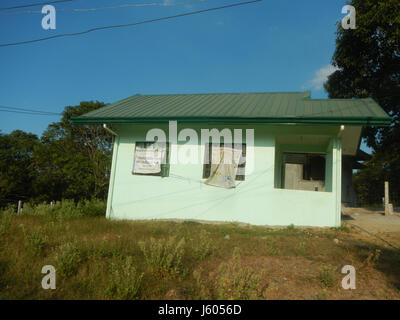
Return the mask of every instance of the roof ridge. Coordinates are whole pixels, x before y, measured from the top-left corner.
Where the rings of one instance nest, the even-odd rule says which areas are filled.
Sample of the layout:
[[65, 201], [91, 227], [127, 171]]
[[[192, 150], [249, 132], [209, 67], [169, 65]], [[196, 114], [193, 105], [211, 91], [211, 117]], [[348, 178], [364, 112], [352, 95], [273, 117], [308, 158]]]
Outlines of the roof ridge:
[[376, 101], [369, 97], [366, 98], [323, 98], [311, 99], [308, 101], [362, 101], [369, 100]]
[[266, 91], [259, 91], [255, 92], [224, 92], [204, 93], [181, 93], [151, 94], [136, 94], [126, 99], [132, 98], [136, 96], [159, 96], [178, 95], [182, 96], [187, 95], [230, 95], [251, 94], [305, 94], [312, 93], [309, 91], [274, 91], [270, 92]]

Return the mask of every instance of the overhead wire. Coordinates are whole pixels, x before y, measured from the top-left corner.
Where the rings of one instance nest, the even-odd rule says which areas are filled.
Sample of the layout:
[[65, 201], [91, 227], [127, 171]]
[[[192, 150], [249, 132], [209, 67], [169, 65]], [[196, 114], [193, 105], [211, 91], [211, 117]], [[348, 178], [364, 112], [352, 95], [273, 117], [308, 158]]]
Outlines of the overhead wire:
[[50, 4], [54, 4], [59, 3], [77, 1], [75, 0], [52, 0], [54, 1], [49, 1], [45, 2], [35, 3], [23, 5], [14, 6], [10, 7], [6, 7], [0, 8], [0, 11], [10, 10], [23, 8], [27, 7], [42, 6]]
[[1, 105], [0, 106], [0, 112], [4, 112], [19, 113], [23, 114], [42, 115], [62, 115], [62, 113], [51, 112], [49, 111], [45, 111], [30, 109], [16, 107], [12, 107]]
[[155, 22], [177, 18], [192, 15], [208, 12], [229, 8], [233, 7], [246, 5], [262, 1], [263, 0], [250, 0], [252, 1], [241, 2], [222, 6], [204, 9], [202, 10], [192, 11], [175, 15], [145, 20], [131, 23], [105, 26], [97, 27], [82, 31], [78, 32], [57, 34], [52, 36], [30, 40], [14, 42], [10, 43], [0, 44], [0, 47], [16, 46], [17, 45], [27, 44], [44, 41], [57, 38], [68, 37], [73, 36], [77, 36], [89, 33], [96, 31], [119, 28], [128, 27]]
[[[51, 114], [41, 113], [27, 112], [21, 111], [5, 110], [1, 110], [0, 108], [0, 112], [16, 113], [21, 114], [35, 115], [48, 116], [54, 116], [57, 114]], [[60, 113], [59, 115], [61, 115]]]
[[[63, 8], [59, 9], [57, 8], [56, 12], [73, 12], [77, 13], [82, 12], [92, 12], [106, 10], [135, 7], [172, 7], [176, 6], [189, 5], [193, 4], [208, 1], [206, 0], [193, 0], [191, 1], [187, 1], [170, 3], [166, 2], [144, 3], [131, 3], [119, 5], [103, 7], [85, 8], [75, 8], [69, 9]], [[13, 15], [34, 14], [42, 14], [42, 11], [38, 10], [24, 10], [26, 11], [6, 12], [0, 12], [0, 15]]]
[[[195, 219], [200, 216], [204, 214], [207, 210], [220, 204], [224, 201], [240, 192], [241, 193], [250, 191], [254, 189], [258, 189], [260, 186], [253, 186], [254, 181], [264, 174], [265, 174], [271, 170], [273, 166], [271, 166], [267, 169], [262, 171], [256, 176], [252, 179], [249, 180], [245, 186], [230, 194], [219, 197], [212, 199], [208, 199], [204, 201], [193, 203], [187, 206], [172, 210], [165, 211], [161, 213], [149, 217], [147, 218], [156, 219], [167, 216], [170, 213], [190, 208], [198, 206], [204, 204], [209, 203], [213, 204], [205, 210], [191, 218]], [[249, 188], [250, 183], [253, 188]], [[240, 184], [239, 183], [236, 187]], [[204, 182], [201, 183], [204, 184]]]

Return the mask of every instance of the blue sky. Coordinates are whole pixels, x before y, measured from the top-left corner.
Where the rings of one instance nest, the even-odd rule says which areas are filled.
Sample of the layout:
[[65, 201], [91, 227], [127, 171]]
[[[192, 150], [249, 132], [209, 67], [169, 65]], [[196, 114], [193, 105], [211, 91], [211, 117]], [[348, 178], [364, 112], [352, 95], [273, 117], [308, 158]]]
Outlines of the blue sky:
[[[336, 24], [344, 15], [340, 12], [346, 1], [327, 0], [310, 0], [304, 1], [282, 0], [276, 1], [264, 0], [252, 4], [126, 28], [98, 31], [81, 36], [56, 39], [21, 46], [0, 47], [0, 105], [57, 112], [61, 112], [65, 106], [77, 104], [81, 101], [96, 100], [110, 103], [137, 94], [232, 92], [273, 91], [297, 91], [312, 90], [312, 98], [323, 98], [327, 96], [322, 87], [322, 82], [331, 70], [330, 63], [335, 47]], [[89, 12], [62, 12], [61, 9], [93, 8], [130, 4], [159, 3], [175, 4], [184, 0], [86, 0], [76, 0], [71, 2], [56, 4], [56, 30], [43, 30], [40, 23], [44, 14], [36, 13], [13, 15], [3, 14], [20, 11], [41, 11], [41, 7], [33, 7], [9, 11], [0, 11], [0, 44], [45, 37], [61, 33], [81, 31], [100, 26], [129, 23], [239, 2], [218, 0], [193, 1], [189, 4], [172, 6], [126, 7], [122, 9], [100, 10]], [[0, 112], [0, 128], [4, 134], [19, 129], [41, 135], [49, 123], [60, 120], [58, 116], [42, 116]], [[0, 7], [5, 7], [40, 2], [44, 0], [2, 0]]]

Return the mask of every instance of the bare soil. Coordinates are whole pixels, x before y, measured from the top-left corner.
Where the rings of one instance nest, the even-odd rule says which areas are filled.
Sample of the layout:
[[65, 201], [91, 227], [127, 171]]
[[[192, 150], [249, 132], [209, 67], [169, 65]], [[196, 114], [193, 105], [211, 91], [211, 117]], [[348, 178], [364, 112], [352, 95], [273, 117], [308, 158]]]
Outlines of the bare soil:
[[400, 214], [397, 212], [389, 216], [385, 216], [383, 210], [376, 210], [361, 208], [343, 208], [342, 211], [343, 214], [342, 219], [346, 225], [353, 226], [363, 231], [368, 234], [378, 242], [383, 243], [389, 246], [400, 248]]

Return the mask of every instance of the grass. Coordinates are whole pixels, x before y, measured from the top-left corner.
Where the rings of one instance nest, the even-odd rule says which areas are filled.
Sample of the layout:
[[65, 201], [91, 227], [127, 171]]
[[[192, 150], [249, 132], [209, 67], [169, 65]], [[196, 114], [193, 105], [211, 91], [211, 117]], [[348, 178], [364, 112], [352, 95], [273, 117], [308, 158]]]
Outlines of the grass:
[[[98, 215], [105, 207], [98, 201], [77, 204], [67, 201], [53, 206], [43, 204], [36, 207], [24, 208], [22, 215], [16, 216], [11, 208], [0, 212], [0, 299], [400, 299], [400, 254], [398, 250], [381, 246], [370, 239], [364, 238], [356, 230], [347, 228], [325, 229], [307, 229], [291, 226], [279, 229], [254, 226], [245, 226], [234, 223], [216, 224], [202, 224], [191, 221], [185, 222], [159, 221], [112, 221]], [[357, 290], [345, 290], [341, 288], [341, 281], [344, 276], [340, 271], [348, 263], [356, 268]], [[42, 275], [41, 270], [44, 265], [53, 265], [56, 269], [56, 290], [45, 290], [41, 288]], [[340, 239], [340, 244], [336, 244], [332, 239]]]

